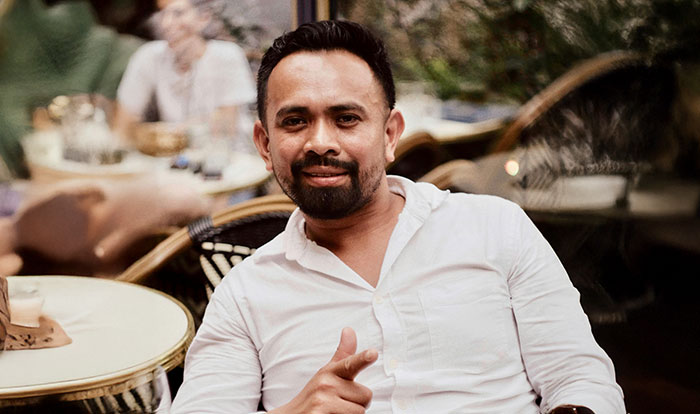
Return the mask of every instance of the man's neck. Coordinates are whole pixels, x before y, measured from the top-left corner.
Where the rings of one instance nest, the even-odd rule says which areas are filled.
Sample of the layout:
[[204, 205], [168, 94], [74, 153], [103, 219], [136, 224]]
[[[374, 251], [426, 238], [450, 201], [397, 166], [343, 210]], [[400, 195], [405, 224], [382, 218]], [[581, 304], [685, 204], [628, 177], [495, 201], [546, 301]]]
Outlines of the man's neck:
[[197, 60], [203, 56], [207, 47], [207, 43], [205, 39], [197, 37], [191, 37], [174, 44], [169, 44], [170, 49], [172, 50], [174, 54], [176, 67], [181, 73], [185, 73], [189, 71]]
[[307, 237], [319, 245], [328, 249], [332, 252], [369, 283], [376, 287], [383, 259], [389, 240], [405, 202], [403, 197], [389, 191], [388, 184], [385, 179], [378, 189], [374, 198], [363, 208], [345, 218], [333, 220], [320, 220], [305, 216], [306, 225], [305, 229]]

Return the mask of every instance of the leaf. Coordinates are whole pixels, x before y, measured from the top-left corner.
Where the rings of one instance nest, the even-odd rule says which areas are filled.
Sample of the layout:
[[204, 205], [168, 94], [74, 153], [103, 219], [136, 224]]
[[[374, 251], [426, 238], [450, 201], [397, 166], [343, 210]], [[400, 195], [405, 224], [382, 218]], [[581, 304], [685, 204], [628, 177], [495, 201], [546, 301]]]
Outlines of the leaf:
[[530, 4], [530, 0], [513, 0], [513, 6], [516, 11], [521, 12], [528, 8], [529, 4]]

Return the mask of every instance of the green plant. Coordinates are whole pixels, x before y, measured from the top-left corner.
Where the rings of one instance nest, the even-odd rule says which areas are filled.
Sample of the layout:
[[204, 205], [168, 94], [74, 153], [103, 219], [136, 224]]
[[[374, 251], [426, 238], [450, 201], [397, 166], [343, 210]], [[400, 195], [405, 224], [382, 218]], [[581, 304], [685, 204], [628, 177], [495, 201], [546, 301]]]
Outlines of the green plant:
[[431, 85], [438, 96], [444, 99], [454, 98], [495, 101], [506, 100], [525, 101], [581, 60], [611, 50], [636, 50], [651, 59], [667, 62], [698, 60], [700, 48], [700, 2], [695, 0], [388, 0], [381, 2], [366, 0], [341, 2], [341, 12], [348, 18], [367, 24], [385, 38], [394, 60], [397, 78], [404, 80], [422, 80]]

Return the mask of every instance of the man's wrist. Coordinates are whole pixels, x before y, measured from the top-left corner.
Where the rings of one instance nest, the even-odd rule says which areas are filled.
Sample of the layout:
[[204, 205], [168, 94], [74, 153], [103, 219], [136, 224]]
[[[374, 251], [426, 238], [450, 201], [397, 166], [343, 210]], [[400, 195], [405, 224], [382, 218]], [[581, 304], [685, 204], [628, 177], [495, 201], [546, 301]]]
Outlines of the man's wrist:
[[592, 410], [584, 406], [568, 405], [563, 405], [555, 408], [548, 414], [596, 414]]

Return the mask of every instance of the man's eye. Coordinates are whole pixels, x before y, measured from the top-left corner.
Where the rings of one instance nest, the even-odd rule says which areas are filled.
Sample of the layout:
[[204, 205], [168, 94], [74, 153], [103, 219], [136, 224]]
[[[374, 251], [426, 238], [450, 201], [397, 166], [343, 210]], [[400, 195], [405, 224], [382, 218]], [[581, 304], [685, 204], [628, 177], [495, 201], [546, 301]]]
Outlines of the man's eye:
[[337, 118], [337, 122], [342, 125], [352, 125], [360, 120], [357, 116], [349, 114], [344, 114], [346, 115], [342, 115]]
[[292, 117], [294, 118], [288, 118], [283, 120], [282, 125], [286, 127], [293, 127], [300, 126], [304, 124], [305, 124], [305, 120], [302, 118], [296, 117]]

